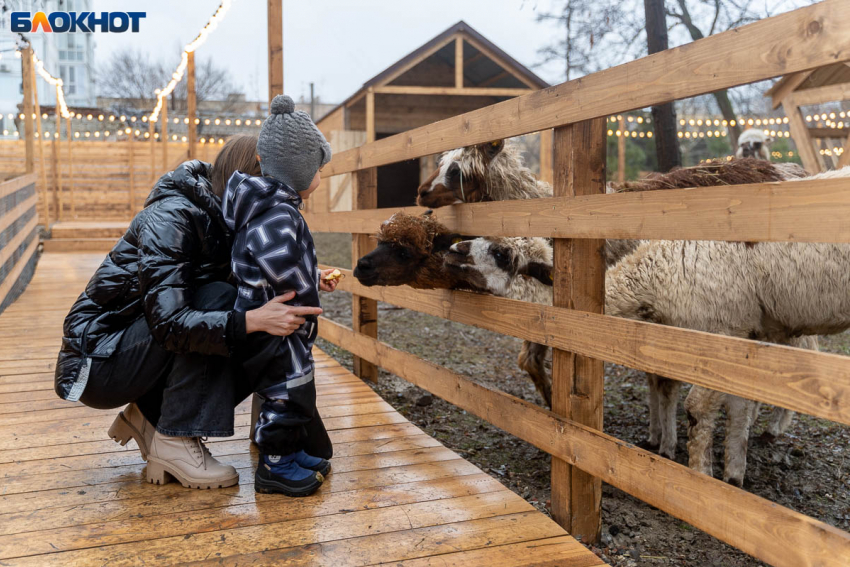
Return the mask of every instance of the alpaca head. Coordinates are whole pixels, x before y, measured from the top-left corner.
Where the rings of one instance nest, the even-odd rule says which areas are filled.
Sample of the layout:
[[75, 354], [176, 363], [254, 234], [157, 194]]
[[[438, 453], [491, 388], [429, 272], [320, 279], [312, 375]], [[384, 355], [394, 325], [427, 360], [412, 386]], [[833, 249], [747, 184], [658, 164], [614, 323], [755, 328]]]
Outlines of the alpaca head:
[[377, 236], [378, 244], [375, 250], [360, 258], [354, 271], [354, 275], [361, 284], [368, 286], [380, 285], [389, 286], [407, 285], [425, 289], [452, 289], [460, 282], [444, 268], [443, 257], [451, 244], [463, 240], [460, 235], [452, 232], [430, 217], [430, 211], [421, 216], [397, 213], [383, 223]]
[[770, 161], [770, 154], [768, 144], [773, 140], [762, 131], [756, 128], [751, 128], [744, 131], [740, 136], [738, 140], [738, 148], [736, 154], [736, 158], [755, 158]]
[[553, 255], [551, 245], [543, 238], [502, 237], [498, 238], [487, 237], [464, 241], [452, 245], [445, 259], [447, 267], [474, 286], [499, 296], [529, 301], [544, 302], [548, 299], [551, 303], [552, 285]]
[[456, 149], [445, 153], [441, 156], [437, 169], [418, 189], [417, 205], [434, 208], [459, 203], [493, 200], [488, 193], [487, 186], [488, 171], [492, 162], [497, 159], [504, 149], [504, 139], [492, 142]]

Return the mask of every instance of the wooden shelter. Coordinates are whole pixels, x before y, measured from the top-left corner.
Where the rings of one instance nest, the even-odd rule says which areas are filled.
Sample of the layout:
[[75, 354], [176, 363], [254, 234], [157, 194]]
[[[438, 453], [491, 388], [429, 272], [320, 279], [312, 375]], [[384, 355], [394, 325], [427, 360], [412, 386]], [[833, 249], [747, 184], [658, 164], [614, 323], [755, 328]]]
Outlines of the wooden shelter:
[[[319, 121], [318, 125], [331, 144], [335, 153], [487, 106], [549, 86], [546, 82], [510, 56], [463, 21], [459, 21], [367, 82], [357, 91]], [[422, 179], [433, 171], [436, 155], [380, 167], [377, 173], [377, 203], [380, 208], [412, 205], [415, 199], [415, 190]], [[349, 211], [352, 207], [351, 176], [342, 176], [325, 183], [312, 199], [310, 211]], [[541, 177], [551, 181], [551, 130], [547, 130], [541, 139]]]
[[[818, 151], [822, 148], [832, 149], [838, 144], [846, 148], [850, 143], [850, 130], [843, 128], [808, 128], [803, 118], [801, 107], [837, 101], [850, 100], [850, 63], [842, 62], [786, 75], [764, 94], [772, 98], [772, 107], [776, 110], [781, 104], [789, 120], [790, 132], [795, 141], [804, 168], [811, 172], [825, 171], [827, 167], [825, 156]], [[845, 151], [833, 160], [832, 167], [842, 167], [850, 164], [850, 152]]]

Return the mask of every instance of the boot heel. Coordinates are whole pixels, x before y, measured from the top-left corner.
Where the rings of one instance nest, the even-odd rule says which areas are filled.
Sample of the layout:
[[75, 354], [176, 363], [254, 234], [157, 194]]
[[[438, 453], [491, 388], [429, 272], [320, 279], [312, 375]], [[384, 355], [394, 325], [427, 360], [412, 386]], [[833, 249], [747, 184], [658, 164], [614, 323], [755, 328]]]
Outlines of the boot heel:
[[131, 426], [127, 423], [122, 411], [116, 418], [108, 430], [108, 434], [114, 441], [124, 447], [130, 440], [134, 438]]
[[172, 481], [175, 478], [169, 473], [165, 469], [161, 464], [154, 462], [148, 461], [146, 472], [148, 482], [153, 484], [162, 485], [166, 484]]

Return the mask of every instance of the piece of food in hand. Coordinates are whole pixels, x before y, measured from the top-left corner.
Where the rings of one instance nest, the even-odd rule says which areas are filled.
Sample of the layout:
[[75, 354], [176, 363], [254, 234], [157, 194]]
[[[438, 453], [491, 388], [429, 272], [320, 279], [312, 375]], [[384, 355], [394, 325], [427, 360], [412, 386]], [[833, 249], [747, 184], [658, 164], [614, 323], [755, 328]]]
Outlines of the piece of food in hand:
[[335, 269], [330, 273], [326, 275], [323, 278], [325, 281], [340, 280], [345, 277], [344, 276], [338, 269]]

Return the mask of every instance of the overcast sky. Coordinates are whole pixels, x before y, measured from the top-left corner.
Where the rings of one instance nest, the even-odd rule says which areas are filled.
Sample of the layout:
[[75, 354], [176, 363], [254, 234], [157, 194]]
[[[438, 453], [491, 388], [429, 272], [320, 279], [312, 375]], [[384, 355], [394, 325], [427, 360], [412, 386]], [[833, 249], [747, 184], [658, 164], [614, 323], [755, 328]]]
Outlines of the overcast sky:
[[[402, 0], [284, 0], [284, 83], [286, 93], [296, 98], [309, 95], [309, 83], [314, 81], [317, 95], [325, 102], [341, 102], [367, 80], [461, 19], [465, 21], [517, 60], [530, 67], [537, 61], [536, 50], [556, 35], [554, 28], [534, 22], [536, 13], [550, 9], [553, 0], [431, 0], [427, 3]], [[103, 62], [112, 51], [127, 47], [143, 49], [154, 59], [171, 55], [176, 62], [180, 48], [191, 40], [217, 8], [220, 0], [93, 0], [95, 11], [146, 11], [147, 16], [141, 23], [139, 33], [97, 34], [96, 64]], [[212, 57], [232, 73], [233, 83], [241, 88], [251, 100], [265, 99], [267, 90], [266, 0], [235, 0], [222, 23], [197, 53], [198, 61]], [[533, 69], [549, 83], [561, 82], [564, 76], [556, 69]]]

